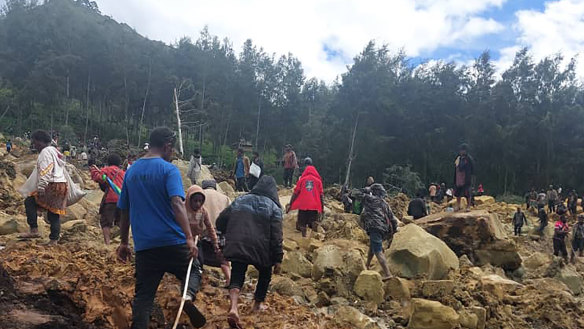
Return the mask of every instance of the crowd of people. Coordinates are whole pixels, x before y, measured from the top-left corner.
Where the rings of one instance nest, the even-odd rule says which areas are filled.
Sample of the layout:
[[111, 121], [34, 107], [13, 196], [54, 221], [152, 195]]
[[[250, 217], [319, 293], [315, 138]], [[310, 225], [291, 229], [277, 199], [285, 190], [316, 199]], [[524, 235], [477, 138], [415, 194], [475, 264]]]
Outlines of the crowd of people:
[[[254, 266], [259, 274], [254, 296], [253, 311], [266, 309], [265, 301], [272, 274], [280, 272], [283, 255], [283, 213], [297, 209], [297, 229], [304, 238], [316, 230], [324, 212], [324, 183], [311, 158], [307, 156], [300, 164], [291, 145], [286, 146], [282, 162], [284, 187], [294, 188], [289, 204], [283, 207], [280, 202], [276, 180], [264, 172], [264, 164], [257, 151], [250, 162], [243, 149], [238, 149], [232, 172], [237, 191], [246, 192], [233, 201], [218, 190], [216, 180], [201, 180], [203, 161], [200, 150], [195, 149], [190, 159], [187, 174], [191, 185], [185, 193], [180, 172], [171, 162], [177, 137], [171, 129], [163, 127], [151, 131], [147, 149], [139, 159], [129, 158], [125, 164], [119, 154], [109, 152], [106, 163], [99, 165], [87, 158], [91, 177], [104, 192], [99, 211], [104, 243], [111, 244], [111, 230], [115, 225], [120, 227], [121, 242], [116, 251], [118, 260], [126, 262], [135, 254], [135, 295], [132, 307], [132, 328], [147, 328], [156, 292], [164, 273], [171, 273], [188, 286], [184, 311], [194, 327], [200, 328], [207, 322], [193, 302], [201, 288], [203, 268], [207, 266], [222, 268], [231, 303], [227, 319], [231, 328], [241, 328], [239, 316], [239, 298], [249, 266]], [[54, 140], [47, 131], [39, 130], [30, 135], [33, 147], [38, 151], [36, 189], [24, 200], [29, 232], [20, 236], [24, 239], [39, 238], [37, 210], [46, 209], [50, 227], [49, 244], [57, 244], [60, 236], [60, 216], [66, 213], [68, 188], [65, 164], [65, 158], [75, 156], [53, 146]], [[399, 224], [386, 200], [387, 192], [382, 184], [376, 183], [373, 177], [368, 177], [363, 188], [353, 189], [343, 186], [341, 193], [345, 211], [360, 214], [360, 224], [369, 237], [369, 248], [366, 265], [370, 269], [374, 256], [382, 268], [384, 281], [392, 276], [383, 250], [385, 240], [390, 244]], [[444, 183], [430, 185], [426, 201], [421, 193], [409, 203], [408, 212], [415, 221], [430, 214], [429, 202], [442, 203], [445, 198], [456, 199], [456, 211], [462, 211], [462, 198], [466, 199], [466, 212], [471, 209], [473, 193], [471, 188], [475, 167], [466, 145], [462, 145], [454, 163], [453, 188], [447, 189]], [[560, 217], [554, 226], [553, 243], [554, 255], [567, 258], [566, 238], [569, 232], [568, 213], [576, 217], [578, 197], [574, 190], [564, 197], [561, 190], [551, 187], [547, 192], [535, 193], [534, 189], [526, 195], [526, 208], [537, 208], [541, 233], [547, 225], [549, 213], [556, 212]], [[584, 254], [584, 215], [580, 215], [572, 230], [572, 257]], [[512, 220], [515, 235], [521, 235], [523, 226], [529, 219], [519, 207]], [[130, 249], [129, 232], [131, 226], [134, 250]], [[301, 174], [294, 185], [294, 175], [298, 169]], [[481, 184], [477, 193], [485, 193]]]

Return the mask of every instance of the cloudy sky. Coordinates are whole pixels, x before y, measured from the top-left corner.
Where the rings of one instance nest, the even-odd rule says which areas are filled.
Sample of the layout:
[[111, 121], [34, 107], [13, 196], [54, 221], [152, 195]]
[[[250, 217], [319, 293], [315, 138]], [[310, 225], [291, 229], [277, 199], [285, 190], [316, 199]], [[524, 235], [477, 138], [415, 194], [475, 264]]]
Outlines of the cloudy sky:
[[416, 61], [439, 59], [467, 63], [486, 49], [490, 50], [500, 70], [510, 64], [516, 51], [523, 46], [529, 46], [537, 59], [562, 51], [568, 57], [580, 54], [579, 74], [584, 77], [584, 9], [584, 0], [557, 0], [553, 1], [535, 0], [297, 0], [293, 1], [273, 0], [96, 0], [103, 13], [127, 24], [149, 38], [172, 43], [184, 36], [196, 38], [203, 27], [207, 25], [211, 34], [229, 38], [238, 52], [245, 40], [250, 38], [269, 53], [284, 54], [291, 52], [302, 61], [307, 77], [315, 76], [330, 82], [345, 71], [346, 67], [372, 38], [397, 50], [402, 48]]

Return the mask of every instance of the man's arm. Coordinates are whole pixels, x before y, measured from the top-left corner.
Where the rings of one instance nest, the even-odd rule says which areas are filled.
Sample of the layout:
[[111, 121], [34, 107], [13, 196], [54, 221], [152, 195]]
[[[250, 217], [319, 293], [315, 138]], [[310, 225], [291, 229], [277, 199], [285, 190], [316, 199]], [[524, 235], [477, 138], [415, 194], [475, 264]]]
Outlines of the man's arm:
[[192, 231], [191, 231], [184, 203], [180, 196], [173, 196], [171, 199], [171, 203], [173, 211], [175, 215], [175, 220], [179, 225], [183, 231], [185, 235], [187, 247], [189, 248], [190, 254], [192, 258], [196, 259], [198, 255], [198, 249], [193, 238]]

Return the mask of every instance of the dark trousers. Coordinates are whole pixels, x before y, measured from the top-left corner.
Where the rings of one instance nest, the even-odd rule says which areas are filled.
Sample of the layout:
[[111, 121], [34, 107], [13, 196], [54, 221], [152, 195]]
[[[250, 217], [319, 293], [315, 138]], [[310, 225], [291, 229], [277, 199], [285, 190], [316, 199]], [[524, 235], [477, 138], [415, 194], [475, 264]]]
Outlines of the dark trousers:
[[567, 258], [568, 254], [566, 246], [565, 239], [558, 239], [554, 238], [553, 241], [553, 247], [554, 253], [553, 251], [554, 256], [558, 256], [561, 254], [562, 257]]
[[[255, 266], [259, 273], [259, 276], [254, 295], [254, 300], [258, 302], [263, 302], [265, 300], [271, 279], [272, 275], [272, 267], [259, 267]], [[249, 264], [232, 261], [231, 266], [231, 279], [229, 289], [237, 289], [241, 290], [244, 284], [245, 280], [245, 275]]]
[[548, 224], [547, 221], [540, 221], [540, 225], [538, 229], [538, 232], [542, 235], [545, 228]]
[[259, 180], [260, 179], [250, 174], [248, 182], [248, 186], [250, 190], [253, 189], [253, 188]]
[[[149, 249], [136, 252], [135, 262], [136, 264], [136, 278], [135, 295], [133, 303], [133, 310], [132, 329], [147, 329], [149, 322], [155, 295], [161, 280], [165, 273], [171, 273], [184, 283], [187, 273], [190, 257], [189, 250], [186, 244]], [[201, 268], [198, 260], [194, 260], [191, 271], [188, 284], [187, 295], [194, 299], [196, 294], [200, 287], [201, 281]]]
[[522, 229], [522, 225], [514, 225], [514, 235], [516, 236], [520, 236], [521, 234]]
[[556, 209], [556, 204], [555, 200], [549, 200], [548, 203], [548, 208], [550, 213], [553, 213]]
[[284, 171], [284, 177], [283, 175], [284, 181], [284, 185], [287, 187], [291, 187], [292, 185], [293, 178], [294, 172], [294, 168], [285, 168]]
[[240, 178], [236, 178], [236, 191], [241, 192], [249, 192], [245, 176]]
[[[31, 229], [37, 229], [38, 227], [37, 219], [38, 215], [37, 214], [38, 206], [34, 197], [30, 196], [25, 199], [24, 203], [25, 207], [25, 211], [27, 218], [27, 223]], [[49, 211], [47, 211], [47, 217], [49, 221], [50, 225], [50, 234], [49, 236], [50, 240], [58, 240], [60, 235], [60, 217], [59, 215]]]

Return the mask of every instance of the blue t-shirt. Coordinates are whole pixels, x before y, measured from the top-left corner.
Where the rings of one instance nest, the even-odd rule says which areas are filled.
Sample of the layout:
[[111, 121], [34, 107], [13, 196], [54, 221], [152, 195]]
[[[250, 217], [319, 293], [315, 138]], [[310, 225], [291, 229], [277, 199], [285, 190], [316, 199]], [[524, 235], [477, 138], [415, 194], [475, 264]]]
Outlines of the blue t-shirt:
[[243, 157], [238, 157], [236, 160], [236, 171], [235, 169], [236, 178], [241, 178], [245, 176], [245, 172], [244, 168]]
[[182, 244], [186, 243], [185, 235], [179, 224], [176, 222], [170, 199], [175, 196], [185, 197], [180, 173], [177, 167], [161, 158], [148, 158], [136, 161], [125, 174], [122, 190], [118, 203], [118, 209], [129, 209], [130, 219], [135, 251], [139, 251], [154, 248]]

